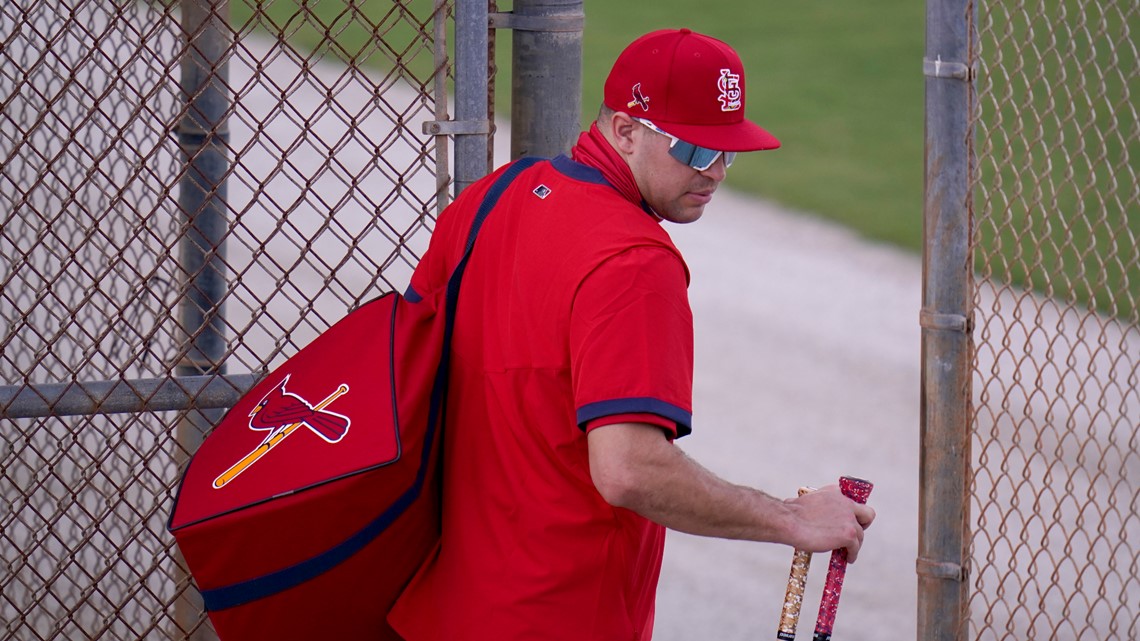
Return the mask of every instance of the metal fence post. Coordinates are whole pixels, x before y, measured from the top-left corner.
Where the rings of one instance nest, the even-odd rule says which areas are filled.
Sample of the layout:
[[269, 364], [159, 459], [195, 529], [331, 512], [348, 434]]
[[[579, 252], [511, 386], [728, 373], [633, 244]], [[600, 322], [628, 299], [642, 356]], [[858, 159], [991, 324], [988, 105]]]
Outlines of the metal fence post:
[[491, 171], [491, 140], [492, 130], [489, 109], [489, 53], [490, 13], [487, 0], [456, 0], [454, 17], [455, 25], [455, 121], [447, 133], [453, 133], [455, 140], [455, 194]]
[[921, 433], [919, 510], [917, 638], [924, 641], [953, 641], [965, 639], [968, 625], [968, 568], [965, 560], [968, 538], [969, 429], [971, 400], [972, 320], [972, 212], [970, 189], [973, 154], [971, 118], [974, 97], [975, 7], [971, 0], [928, 0], [926, 17], [925, 92], [925, 160], [923, 289], [920, 322], [922, 328]]
[[[179, 186], [179, 207], [184, 217], [185, 231], [182, 237], [180, 259], [184, 277], [184, 293], [180, 305], [180, 320], [187, 342], [176, 370], [178, 376], [195, 376], [224, 373], [226, 346], [223, 301], [226, 292], [225, 237], [227, 230], [227, 198], [226, 177], [229, 171], [227, 116], [230, 110], [227, 58], [230, 49], [229, 0], [182, 0], [182, 28], [186, 39], [181, 62], [181, 87], [184, 111], [178, 125], [179, 140], [185, 164]], [[178, 425], [177, 438], [183, 452], [195, 452], [210, 427], [221, 415], [221, 410], [191, 410]], [[192, 630], [199, 622], [202, 610], [197, 594], [188, 586], [178, 603], [176, 618], [184, 630]], [[200, 628], [190, 636], [194, 639], [208, 639], [208, 629]]]
[[569, 151], [580, 131], [582, 66], [582, 52], [584, 17], [582, 0], [516, 0], [511, 17], [512, 39], [512, 77], [511, 156], [515, 158], [532, 155], [552, 157]]

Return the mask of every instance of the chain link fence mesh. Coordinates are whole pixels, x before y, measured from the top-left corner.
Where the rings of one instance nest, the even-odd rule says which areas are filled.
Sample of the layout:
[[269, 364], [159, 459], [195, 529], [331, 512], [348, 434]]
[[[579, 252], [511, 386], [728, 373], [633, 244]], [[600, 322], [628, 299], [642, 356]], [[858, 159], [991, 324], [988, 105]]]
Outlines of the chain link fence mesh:
[[1140, 248], [1140, 184], [1137, 180], [1140, 138], [1136, 104], [1140, 89], [1136, 34], [1140, 33], [1140, 6], [1133, 0], [1005, 0], [978, 4], [977, 109], [973, 117], [978, 165], [973, 182], [975, 237], [975, 345], [972, 424], [970, 639], [1129, 640], [1140, 638]]
[[[260, 372], [276, 365], [353, 307], [383, 292], [404, 288], [443, 200], [436, 143], [420, 129], [447, 109], [436, 100], [439, 25], [450, 5], [422, 0], [395, 2], [374, 16], [353, 2], [245, 1], [11, 0], [0, 3], [0, 304], [0, 383], [32, 389], [37, 384], [170, 378], [186, 363], [221, 372], [217, 363], [195, 364], [191, 346], [199, 330], [183, 326], [178, 313], [197, 274], [188, 272], [183, 260], [195, 213], [183, 210], [188, 161], [203, 150], [186, 144], [187, 97], [180, 86], [204, 41], [186, 25], [187, 8], [207, 13], [206, 23], [222, 26], [220, 65], [203, 71], [226, 97], [223, 126], [196, 133], [228, 158], [222, 188], [210, 188], [210, 197], [224, 197], [222, 242], [216, 247], [195, 247], [219, 261], [225, 277], [218, 308], [202, 311], [222, 324], [225, 372]], [[177, 440], [175, 425], [200, 422], [197, 411], [174, 411], [5, 419], [0, 454], [0, 637], [14, 639], [184, 639], [208, 629], [165, 528], [181, 466], [195, 444]]]

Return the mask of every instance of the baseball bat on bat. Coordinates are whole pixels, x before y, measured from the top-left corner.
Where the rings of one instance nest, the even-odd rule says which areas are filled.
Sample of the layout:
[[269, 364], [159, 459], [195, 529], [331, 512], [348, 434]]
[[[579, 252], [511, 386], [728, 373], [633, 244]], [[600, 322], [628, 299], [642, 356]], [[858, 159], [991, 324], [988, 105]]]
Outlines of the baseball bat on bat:
[[[797, 548], [794, 552], [778, 630], [776, 636], [779, 641], [794, 641], [804, 595], [806, 580], [812, 556], [811, 552], [803, 550]], [[801, 487], [798, 492], [799, 497], [807, 494], [815, 488]]]
[[[830, 641], [847, 565], [847, 550], [842, 548], [833, 551], [830, 559], [828, 572], [821, 601], [814, 634], [814, 641]], [[852, 477], [844, 476], [839, 481], [840, 489], [843, 494], [857, 503], [865, 504], [873, 487], [872, 482]]]

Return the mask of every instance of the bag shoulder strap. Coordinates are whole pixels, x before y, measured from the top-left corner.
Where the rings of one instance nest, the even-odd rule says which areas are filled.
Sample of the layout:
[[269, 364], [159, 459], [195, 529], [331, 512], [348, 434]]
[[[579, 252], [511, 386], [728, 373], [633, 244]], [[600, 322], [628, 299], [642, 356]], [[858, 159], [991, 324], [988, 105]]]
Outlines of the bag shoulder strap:
[[429, 413], [429, 429], [438, 424], [442, 424], [442, 415], [443, 401], [446, 397], [452, 338], [460, 285], [473, 249], [478, 234], [484, 222], [510, 184], [524, 171], [543, 159], [536, 157], [524, 157], [511, 164], [494, 182], [483, 199], [472, 222], [463, 254], [449, 278], [446, 289], [445, 320], [441, 358], [433, 388]]
[[451, 350], [460, 285], [478, 233], [486, 219], [510, 184], [524, 171], [542, 159], [537, 157], [525, 157], [513, 163], [494, 182], [483, 199], [471, 225], [464, 253], [450, 276], [447, 284], [443, 335], [440, 361], [437, 367], [430, 398], [427, 428], [420, 467], [413, 488], [417, 494], [424, 483], [433, 440], [436, 436], [437, 428], [441, 429], [445, 422], [446, 402], [448, 391]]
[[442, 424], [442, 415], [443, 401], [446, 397], [452, 338], [460, 285], [478, 234], [484, 222], [510, 184], [525, 170], [543, 159], [538, 157], [524, 157], [511, 164], [494, 182], [483, 199], [470, 227], [464, 253], [454, 269], [447, 283], [445, 311], [445, 324], [441, 358], [433, 388], [429, 413], [429, 429], [438, 424]]
[[458, 295], [458, 288], [461, 281], [478, 234], [488, 216], [510, 184], [525, 170], [543, 159], [538, 157], [524, 157], [514, 162], [499, 176], [486, 193], [472, 222], [467, 239], [464, 253], [451, 275], [448, 282], [448, 299]]

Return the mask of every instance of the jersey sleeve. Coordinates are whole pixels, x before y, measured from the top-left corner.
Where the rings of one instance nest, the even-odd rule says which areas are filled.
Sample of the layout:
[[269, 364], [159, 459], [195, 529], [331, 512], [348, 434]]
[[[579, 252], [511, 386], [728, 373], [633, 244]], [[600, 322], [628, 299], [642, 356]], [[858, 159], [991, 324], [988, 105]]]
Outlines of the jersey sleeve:
[[692, 315], [687, 296], [687, 278], [683, 261], [673, 251], [661, 246], [638, 246], [606, 260], [585, 278], [574, 298], [570, 329], [571, 374], [578, 425], [583, 429], [613, 422], [598, 419], [629, 414], [652, 414], [664, 420], [653, 422], [667, 427], [671, 437], [681, 437], [691, 432], [693, 353]]

